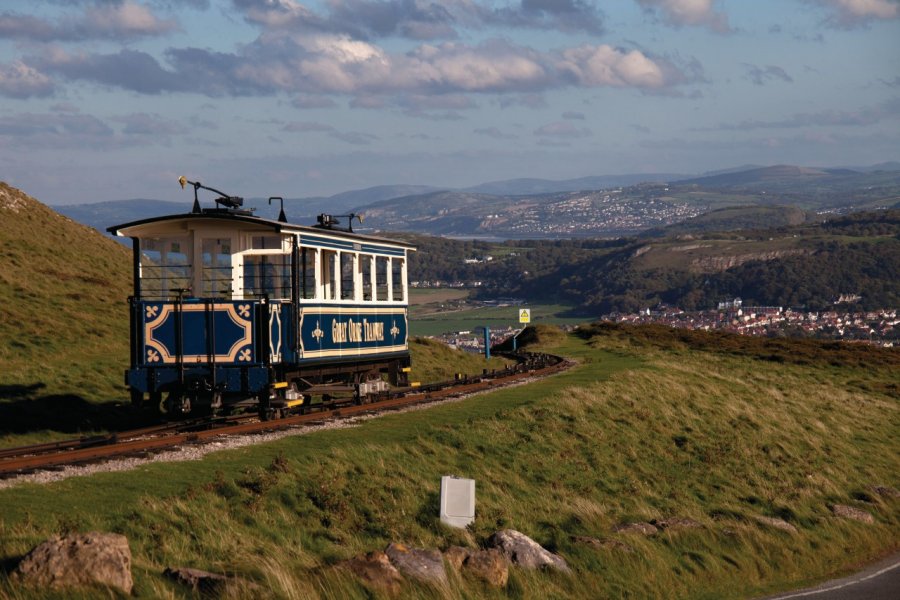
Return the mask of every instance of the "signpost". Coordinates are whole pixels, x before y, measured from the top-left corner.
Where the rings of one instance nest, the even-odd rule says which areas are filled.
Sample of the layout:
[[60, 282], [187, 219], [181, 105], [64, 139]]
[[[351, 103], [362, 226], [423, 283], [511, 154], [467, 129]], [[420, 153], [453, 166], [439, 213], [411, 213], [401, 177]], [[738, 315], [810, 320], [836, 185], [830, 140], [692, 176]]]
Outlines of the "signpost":
[[526, 308], [519, 309], [519, 322], [522, 324], [529, 324], [531, 319], [530, 309]]

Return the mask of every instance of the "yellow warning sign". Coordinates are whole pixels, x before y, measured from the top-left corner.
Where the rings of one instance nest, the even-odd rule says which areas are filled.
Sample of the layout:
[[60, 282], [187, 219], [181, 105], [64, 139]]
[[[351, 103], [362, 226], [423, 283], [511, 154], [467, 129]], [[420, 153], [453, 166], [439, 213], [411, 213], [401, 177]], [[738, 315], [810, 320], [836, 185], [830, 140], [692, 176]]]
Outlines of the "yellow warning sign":
[[530, 309], [520, 309], [519, 314], [519, 322], [525, 324], [530, 323], [531, 318], [530, 317]]

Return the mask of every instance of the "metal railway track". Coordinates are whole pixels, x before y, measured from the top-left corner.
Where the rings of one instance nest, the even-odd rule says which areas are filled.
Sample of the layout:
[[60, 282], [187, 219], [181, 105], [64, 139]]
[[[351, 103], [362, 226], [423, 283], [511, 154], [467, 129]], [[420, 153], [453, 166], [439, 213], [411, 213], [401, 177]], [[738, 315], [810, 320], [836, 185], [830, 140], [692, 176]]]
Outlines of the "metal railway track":
[[404, 390], [376, 402], [358, 405], [349, 404], [269, 421], [260, 421], [253, 416], [245, 415], [225, 418], [199, 419], [150, 427], [107, 435], [0, 450], [0, 478], [7, 478], [36, 471], [134, 456], [144, 456], [186, 444], [201, 443], [224, 436], [260, 433], [317, 423], [326, 420], [343, 418], [392, 410], [499, 387], [529, 377], [545, 376], [567, 368], [569, 363], [560, 357], [543, 354], [515, 355], [520, 362], [511, 367], [472, 378], [466, 377]]

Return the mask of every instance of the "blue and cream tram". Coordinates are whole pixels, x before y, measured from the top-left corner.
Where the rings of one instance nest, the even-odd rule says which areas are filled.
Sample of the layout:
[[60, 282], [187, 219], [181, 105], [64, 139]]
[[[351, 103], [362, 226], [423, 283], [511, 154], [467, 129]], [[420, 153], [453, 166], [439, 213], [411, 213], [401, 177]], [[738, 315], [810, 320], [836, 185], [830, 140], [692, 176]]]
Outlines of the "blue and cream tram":
[[191, 213], [156, 217], [110, 227], [108, 232], [133, 240], [133, 295], [130, 299], [131, 349], [126, 379], [134, 403], [152, 402], [168, 413], [256, 405], [265, 418], [308, 405], [314, 395], [326, 400], [349, 395], [361, 402], [387, 390], [388, 385], [406, 385], [409, 373], [407, 255], [415, 248], [405, 243], [352, 233], [352, 225], [341, 229], [336, 218], [321, 214], [315, 227], [287, 224], [283, 209], [278, 221], [260, 218], [241, 208], [242, 199], [223, 195], [216, 199], [216, 208], [200, 208], [197, 189], [218, 190], [181, 179], [194, 187], [195, 203]]

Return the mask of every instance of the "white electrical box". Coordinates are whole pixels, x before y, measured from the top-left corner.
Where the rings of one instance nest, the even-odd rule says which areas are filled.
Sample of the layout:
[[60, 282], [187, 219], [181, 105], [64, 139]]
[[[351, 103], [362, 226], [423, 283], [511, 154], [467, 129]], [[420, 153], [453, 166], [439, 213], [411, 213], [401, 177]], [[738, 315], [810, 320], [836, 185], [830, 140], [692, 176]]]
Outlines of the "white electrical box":
[[464, 528], [475, 520], [475, 480], [460, 478], [453, 476], [442, 476], [441, 481], [440, 506], [440, 521], [452, 527]]

